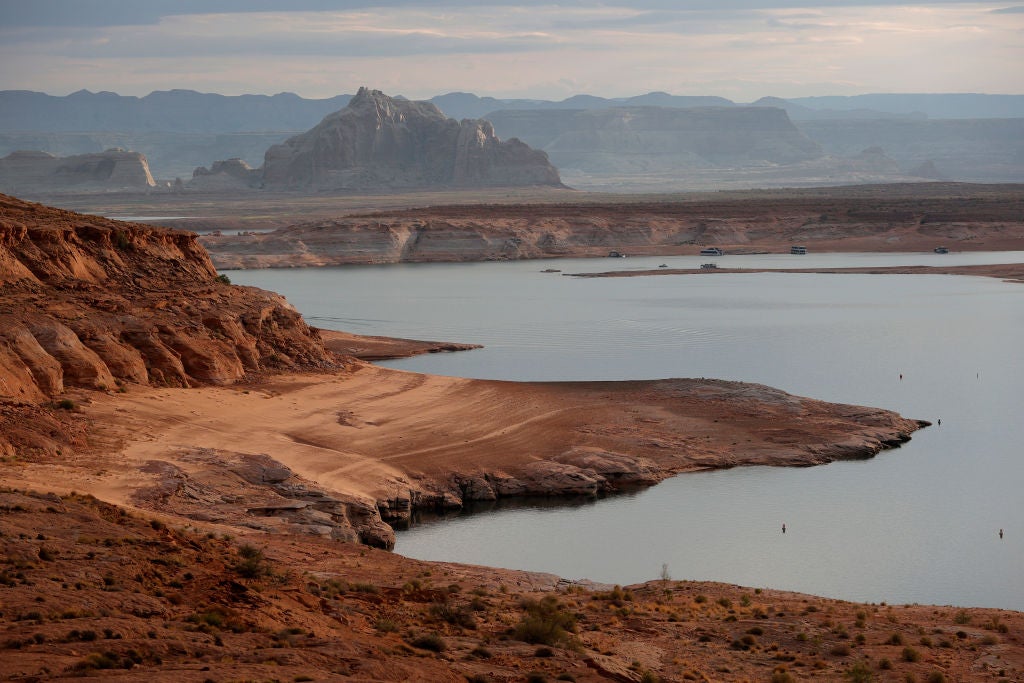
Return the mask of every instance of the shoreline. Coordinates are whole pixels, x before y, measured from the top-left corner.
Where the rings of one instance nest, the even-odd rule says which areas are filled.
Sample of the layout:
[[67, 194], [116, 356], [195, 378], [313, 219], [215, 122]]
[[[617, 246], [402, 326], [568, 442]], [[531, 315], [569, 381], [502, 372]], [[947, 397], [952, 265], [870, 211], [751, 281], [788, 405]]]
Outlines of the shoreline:
[[455, 510], [470, 502], [522, 496], [594, 496], [626, 486], [647, 486], [688, 471], [751, 465], [809, 466], [841, 459], [863, 459], [900, 445], [927, 422], [908, 419], [886, 410], [830, 403], [796, 396], [761, 385], [715, 380], [680, 379], [608, 382], [510, 382], [423, 375], [355, 361], [351, 368], [333, 373], [270, 376], [257, 384], [179, 389], [133, 387], [126, 393], [77, 393], [82, 416], [91, 426], [90, 446], [58, 461], [29, 459], [7, 484], [42, 489], [62, 481], [64, 491], [87, 492], [114, 503], [205, 522], [288, 533], [309, 533], [391, 548], [395, 534], [388, 521], [404, 522], [415, 510]]
[[675, 269], [671, 268], [634, 271], [607, 271], [595, 273], [565, 273], [568, 277], [595, 278], [634, 277], [668, 275], [705, 275], [747, 273], [806, 273], [829, 274], [851, 274], [960, 275], [989, 277], [1002, 279], [1007, 282], [1024, 282], [1024, 264], [981, 264], [958, 266], [889, 266], [834, 268], [782, 268], [778, 269], [754, 268]]

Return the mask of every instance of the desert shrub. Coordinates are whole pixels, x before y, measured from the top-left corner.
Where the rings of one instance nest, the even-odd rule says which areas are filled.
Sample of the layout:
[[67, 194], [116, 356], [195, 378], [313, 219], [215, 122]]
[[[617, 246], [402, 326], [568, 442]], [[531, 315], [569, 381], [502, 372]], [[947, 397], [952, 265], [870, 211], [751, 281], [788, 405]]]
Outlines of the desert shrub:
[[770, 683], [795, 683], [795, 680], [791, 674], [784, 670], [775, 670], [770, 679]]
[[375, 623], [375, 629], [379, 632], [384, 633], [397, 632], [399, 627], [395, 621], [385, 618], [380, 618]]
[[847, 678], [855, 683], [869, 683], [873, 678], [869, 665], [864, 662], [857, 662], [851, 667], [847, 673]]
[[378, 586], [368, 583], [354, 583], [350, 585], [353, 591], [371, 594], [379, 594], [380, 590]]
[[438, 633], [431, 633], [416, 637], [408, 643], [414, 647], [439, 653], [447, 650], [447, 645], [443, 638]]
[[904, 644], [904, 640], [901, 634], [893, 632], [887, 640], [886, 644], [899, 646]]
[[65, 398], [60, 400], [61, 401], [56, 402], [55, 407], [62, 410], [66, 410], [71, 411], [75, 410], [77, 406], [73, 400]]
[[464, 627], [470, 629], [476, 629], [476, 622], [472, 613], [468, 608], [453, 605], [447, 602], [441, 602], [433, 604], [430, 608], [430, 615], [433, 619]]
[[231, 281], [229, 277], [225, 274], [220, 274], [215, 278], [217, 282], [228, 285], [230, 285]]
[[625, 601], [633, 601], [633, 596], [631, 592], [623, 590], [620, 585], [615, 585], [611, 591], [605, 592], [598, 592], [593, 595], [593, 600], [605, 600], [610, 602], [617, 607], [622, 607]]
[[964, 610], [959, 610], [956, 614], [954, 618], [955, 623], [962, 625], [969, 624], [971, 620], [971, 616]]
[[707, 602], [707, 598], [706, 596], [702, 594], [698, 594], [694, 599], [694, 603], [702, 604]]
[[850, 648], [847, 644], [843, 643], [839, 643], [831, 648], [830, 653], [834, 656], [846, 656], [850, 654]]
[[941, 672], [937, 671], [933, 671], [926, 679], [927, 683], [946, 683], [946, 677]]
[[723, 596], [716, 602], [721, 606], [727, 609], [732, 608], [732, 601], [728, 598]]
[[234, 564], [233, 569], [242, 577], [251, 579], [263, 577], [270, 573], [270, 568], [265, 559], [263, 551], [249, 544], [244, 544], [238, 548], [239, 561]]
[[527, 643], [554, 646], [572, 643], [572, 635], [576, 629], [576, 617], [563, 607], [554, 596], [549, 595], [539, 601], [527, 600], [522, 605], [526, 613], [514, 630], [514, 638]]
[[920, 653], [915, 649], [911, 647], [905, 647], [902, 652], [902, 659], [907, 662], [916, 662], [920, 661], [921, 657]]
[[554, 651], [550, 647], [542, 646], [537, 648], [534, 652], [534, 657], [545, 658], [551, 657], [554, 655]]

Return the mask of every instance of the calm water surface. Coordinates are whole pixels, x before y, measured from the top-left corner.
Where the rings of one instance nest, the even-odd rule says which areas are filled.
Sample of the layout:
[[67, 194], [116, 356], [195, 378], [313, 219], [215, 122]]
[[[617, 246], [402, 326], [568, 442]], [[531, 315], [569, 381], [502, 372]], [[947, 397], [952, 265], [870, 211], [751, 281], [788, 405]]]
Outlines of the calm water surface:
[[[678, 476], [650, 489], [578, 506], [529, 506], [423, 524], [399, 534], [397, 551], [414, 557], [529, 569], [613, 583], [656, 579], [664, 562], [675, 579], [705, 579], [794, 590], [854, 600], [1024, 608], [1024, 285], [960, 276], [819, 275], [774, 273], [586, 279], [539, 273], [547, 267], [572, 272], [693, 265], [707, 256], [469, 264], [394, 265], [271, 271], [228, 271], [233, 281], [282, 292], [315, 325], [363, 333], [481, 343], [486, 349], [390, 362], [393, 367], [450, 375], [521, 380], [597, 380], [703, 376], [763, 383], [815, 398], [883, 407], [943, 424], [917, 432], [909, 444], [871, 459], [804, 469], [746, 468]], [[998, 254], [852, 254], [732, 256], [714, 258], [721, 266], [760, 267], [890, 265], [1022, 262], [1024, 253]]]

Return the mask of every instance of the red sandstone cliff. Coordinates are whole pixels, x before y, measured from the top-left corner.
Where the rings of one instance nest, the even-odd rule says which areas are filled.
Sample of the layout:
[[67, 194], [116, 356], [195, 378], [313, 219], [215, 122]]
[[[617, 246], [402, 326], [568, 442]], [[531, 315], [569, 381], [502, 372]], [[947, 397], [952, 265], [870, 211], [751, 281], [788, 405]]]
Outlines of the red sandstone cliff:
[[187, 386], [205, 383], [227, 383], [264, 368], [301, 368], [332, 366], [337, 360], [282, 296], [253, 288], [232, 286], [219, 280], [213, 265], [193, 233], [115, 221], [58, 210], [0, 195], [0, 402], [28, 404], [61, 394], [66, 387], [113, 388], [123, 383]]

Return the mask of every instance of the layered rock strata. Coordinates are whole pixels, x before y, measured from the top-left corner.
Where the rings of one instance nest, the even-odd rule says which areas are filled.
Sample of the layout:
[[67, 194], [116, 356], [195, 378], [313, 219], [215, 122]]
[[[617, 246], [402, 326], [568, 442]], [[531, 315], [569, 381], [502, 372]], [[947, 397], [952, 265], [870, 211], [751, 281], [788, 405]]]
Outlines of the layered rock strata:
[[337, 359], [281, 296], [253, 288], [233, 287], [222, 281], [193, 233], [118, 222], [66, 212], [0, 195], [0, 361], [0, 401], [34, 403], [58, 396], [71, 387], [113, 390], [126, 383], [183, 386], [229, 383], [267, 368], [319, 368], [337, 365]]
[[146, 157], [140, 153], [112, 147], [104, 152], [61, 157], [43, 151], [16, 151], [0, 159], [0, 191], [12, 193], [69, 192], [127, 190], [145, 190], [155, 186]]

